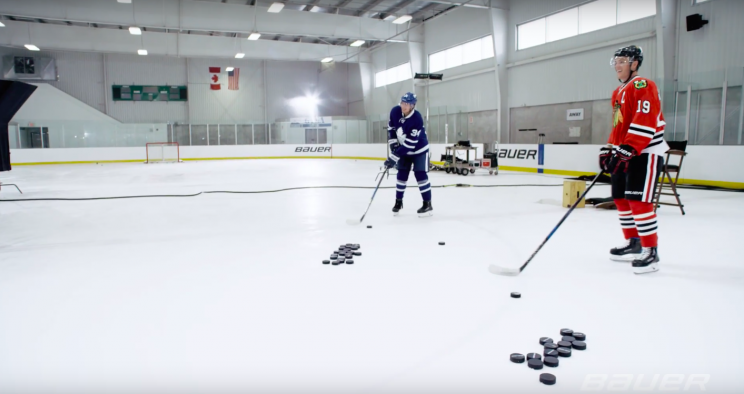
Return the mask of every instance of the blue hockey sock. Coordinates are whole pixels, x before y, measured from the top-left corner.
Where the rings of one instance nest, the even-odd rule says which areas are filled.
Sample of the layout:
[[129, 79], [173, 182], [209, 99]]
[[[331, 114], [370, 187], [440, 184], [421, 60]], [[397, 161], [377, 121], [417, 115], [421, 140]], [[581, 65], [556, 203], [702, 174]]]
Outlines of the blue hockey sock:
[[403, 197], [409, 175], [409, 170], [398, 170], [397, 176], [396, 191], [396, 199], [403, 199]]
[[421, 193], [422, 197], [424, 201], [431, 201], [432, 196], [431, 195], [431, 188], [427, 173], [424, 171], [414, 171], [414, 174], [417, 180], [419, 189]]

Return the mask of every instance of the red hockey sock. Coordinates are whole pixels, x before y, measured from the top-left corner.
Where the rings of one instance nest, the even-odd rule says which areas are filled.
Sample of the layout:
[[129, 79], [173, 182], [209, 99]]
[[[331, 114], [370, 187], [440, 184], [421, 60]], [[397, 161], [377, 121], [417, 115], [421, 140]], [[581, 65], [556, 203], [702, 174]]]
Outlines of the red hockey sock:
[[636, 238], [640, 237], [635, 223], [633, 219], [633, 214], [628, 200], [624, 199], [613, 199], [617, 207], [621, 226], [625, 239]]
[[641, 240], [641, 245], [644, 247], [656, 247], [658, 243], [657, 230], [657, 217], [654, 211], [653, 203], [644, 202], [631, 200], [629, 201], [636, 228]]

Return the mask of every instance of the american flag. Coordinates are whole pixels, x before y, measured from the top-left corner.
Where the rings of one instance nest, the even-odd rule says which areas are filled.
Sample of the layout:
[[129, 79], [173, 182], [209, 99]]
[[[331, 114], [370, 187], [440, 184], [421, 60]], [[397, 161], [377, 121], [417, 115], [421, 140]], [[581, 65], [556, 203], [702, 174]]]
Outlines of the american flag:
[[234, 68], [233, 70], [228, 72], [228, 90], [238, 90], [239, 88], [239, 68]]

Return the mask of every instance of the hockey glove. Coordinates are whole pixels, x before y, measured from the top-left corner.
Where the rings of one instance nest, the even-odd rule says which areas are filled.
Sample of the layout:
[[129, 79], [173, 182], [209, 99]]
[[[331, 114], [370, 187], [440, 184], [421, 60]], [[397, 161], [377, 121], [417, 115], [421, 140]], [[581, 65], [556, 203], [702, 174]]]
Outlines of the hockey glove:
[[606, 171], [610, 173], [616, 173], [627, 172], [628, 168], [628, 163], [633, 157], [637, 155], [636, 150], [632, 146], [628, 145], [621, 145], [615, 149], [615, 153], [610, 160], [607, 165]]
[[395, 154], [391, 154], [389, 158], [385, 161], [384, 165], [386, 169], [391, 169], [395, 167], [399, 159]]
[[600, 148], [599, 159], [599, 168], [604, 171], [605, 171], [608, 163], [612, 156], [612, 148], [608, 146], [607, 146]]
[[395, 152], [400, 145], [397, 139], [389, 139], [388, 142], [390, 149], [390, 153]]

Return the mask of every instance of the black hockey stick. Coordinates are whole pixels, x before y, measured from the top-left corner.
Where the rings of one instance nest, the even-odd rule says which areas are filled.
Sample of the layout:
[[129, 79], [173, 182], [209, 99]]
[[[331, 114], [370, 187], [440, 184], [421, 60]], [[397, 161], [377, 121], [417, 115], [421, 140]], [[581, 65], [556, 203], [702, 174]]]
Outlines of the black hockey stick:
[[[347, 219], [347, 224], [352, 225], [356, 225], [361, 224], [370, 208], [373, 201], [382, 181], [385, 177], [389, 170], [389, 168], [386, 168], [381, 174], [380, 179], [373, 193], [372, 197], [368, 206], [366, 210], [360, 219]], [[379, 173], [378, 176], [380, 175]]]
[[489, 266], [489, 271], [494, 274], [508, 276], [516, 276], [520, 274], [548, 241], [567, 218], [576, 207], [580, 203], [595, 184], [603, 172], [599, 172], [585, 191], [575, 203], [571, 207], [568, 211], [534, 252], [528, 259], [519, 269], [513, 268], [506, 268], [497, 266], [493, 264]]

